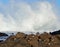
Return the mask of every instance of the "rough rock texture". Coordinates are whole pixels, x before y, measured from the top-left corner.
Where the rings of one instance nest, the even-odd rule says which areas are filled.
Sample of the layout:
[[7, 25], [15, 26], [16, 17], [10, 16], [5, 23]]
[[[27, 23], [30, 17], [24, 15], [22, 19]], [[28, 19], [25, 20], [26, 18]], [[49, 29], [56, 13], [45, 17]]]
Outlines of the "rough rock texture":
[[6, 39], [6, 41], [0, 43], [0, 47], [60, 47], [60, 34], [54, 35], [47, 33], [46, 32], [42, 34], [37, 33], [35, 34], [29, 34], [29, 35], [19, 32], [15, 35], [11, 36], [10, 37]]

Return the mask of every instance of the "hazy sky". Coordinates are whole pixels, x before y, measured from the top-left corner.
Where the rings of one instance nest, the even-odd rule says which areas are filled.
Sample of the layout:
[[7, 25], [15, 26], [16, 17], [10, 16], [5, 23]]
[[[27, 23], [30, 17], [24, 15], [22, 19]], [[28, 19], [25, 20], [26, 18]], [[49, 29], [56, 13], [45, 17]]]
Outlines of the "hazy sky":
[[[60, 0], [14, 0], [17, 2], [15, 3], [20, 2], [25, 2], [31, 4], [35, 2], [47, 1], [53, 4], [55, 8], [53, 9], [56, 9], [57, 12], [56, 12], [59, 17], [60, 13]], [[0, 4], [4, 4], [5, 5], [10, 4], [11, 0], [0, 0]]]
[[[14, 1], [21, 2], [26, 2], [30, 4], [36, 2], [47, 1], [54, 4], [54, 6], [57, 12], [56, 11], [57, 15], [60, 15], [60, 0], [16, 0]], [[4, 4], [5, 5], [10, 4], [10, 1], [12, 0], [0, 0], [0, 4]]]

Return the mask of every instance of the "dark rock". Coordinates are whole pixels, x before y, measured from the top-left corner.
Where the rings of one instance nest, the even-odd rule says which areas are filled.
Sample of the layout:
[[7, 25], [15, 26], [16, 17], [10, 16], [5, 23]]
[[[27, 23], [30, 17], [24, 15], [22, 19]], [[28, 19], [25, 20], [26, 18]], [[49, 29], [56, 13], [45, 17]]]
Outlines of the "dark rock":
[[0, 43], [4, 41], [2, 40], [0, 40]]
[[52, 32], [49, 33], [52, 35], [56, 35], [60, 34], [60, 30]]
[[9, 35], [5, 33], [1, 33], [0, 31], [0, 36], [7, 36]]

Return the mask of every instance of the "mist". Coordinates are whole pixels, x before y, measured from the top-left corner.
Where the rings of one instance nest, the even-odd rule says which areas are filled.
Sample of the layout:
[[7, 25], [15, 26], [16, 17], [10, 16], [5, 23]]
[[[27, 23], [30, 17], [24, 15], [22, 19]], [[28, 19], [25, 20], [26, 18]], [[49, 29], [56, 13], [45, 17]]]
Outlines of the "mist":
[[55, 15], [53, 8], [54, 9], [53, 5], [51, 3], [47, 2], [38, 2], [30, 4], [29, 4], [25, 2], [17, 2], [17, 4], [14, 0], [12, 3], [12, 0], [11, 0], [10, 4], [6, 5], [2, 5], [1, 7], [4, 13], [0, 13], [0, 33], [2, 30], [2, 32], [6, 31], [10, 32], [8, 31], [14, 32], [12, 31], [16, 32], [20, 32], [18, 31], [23, 32], [41, 32], [39, 33], [47, 32], [52, 32], [56, 30], [59, 30], [60, 28], [60, 24], [59, 26], [60, 23], [58, 19], [59, 19], [57, 15], [56, 17], [56, 13]]

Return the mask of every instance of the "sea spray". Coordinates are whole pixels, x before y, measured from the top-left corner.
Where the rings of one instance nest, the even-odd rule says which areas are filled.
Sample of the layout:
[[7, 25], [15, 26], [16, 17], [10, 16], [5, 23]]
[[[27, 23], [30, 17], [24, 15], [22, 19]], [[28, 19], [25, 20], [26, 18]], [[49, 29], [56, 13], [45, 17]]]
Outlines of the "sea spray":
[[[11, 0], [10, 4], [4, 6], [6, 7], [2, 8], [4, 12], [5, 13], [0, 13], [0, 31], [3, 31], [1, 32], [6, 31], [4, 32], [8, 31], [9, 32], [10, 31], [11, 32], [15, 31], [13, 32], [41, 32], [39, 33], [48, 32], [52, 32], [52, 31], [60, 29], [60, 27], [59, 29], [60, 25], [58, 24], [60, 24], [57, 17], [54, 12], [53, 7], [49, 2], [39, 2], [33, 3], [34, 5], [33, 4], [34, 7], [31, 6], [33, 5], [26, 3], [22, 2], [21, 4], [21, 2], [17, 2], [14, 0], [14, 4], [12, 1], [13, 0]], [[12, 3], [11, 4], [11, 2], [12, 2]], [[36, 5], [35, 6], [35, 4], [36, 4]]]

